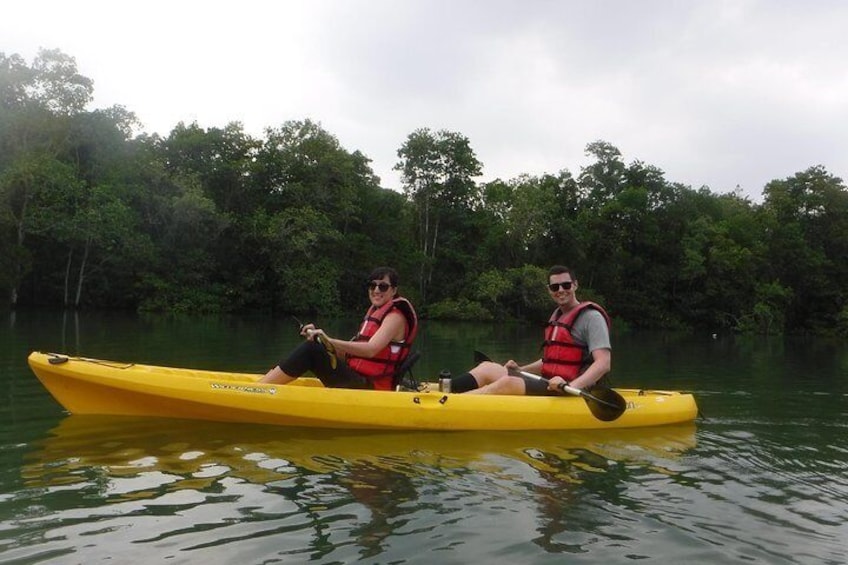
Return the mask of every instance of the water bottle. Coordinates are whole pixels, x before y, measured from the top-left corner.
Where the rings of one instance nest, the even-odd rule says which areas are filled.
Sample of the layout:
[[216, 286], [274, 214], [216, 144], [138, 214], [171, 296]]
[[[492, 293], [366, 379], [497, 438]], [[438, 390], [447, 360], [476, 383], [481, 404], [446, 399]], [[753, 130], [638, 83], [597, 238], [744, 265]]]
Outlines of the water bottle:
[[449, 370], [443, 369], [439, 374], [439, 391], [445, 393], [451, 393], [451, 374]]

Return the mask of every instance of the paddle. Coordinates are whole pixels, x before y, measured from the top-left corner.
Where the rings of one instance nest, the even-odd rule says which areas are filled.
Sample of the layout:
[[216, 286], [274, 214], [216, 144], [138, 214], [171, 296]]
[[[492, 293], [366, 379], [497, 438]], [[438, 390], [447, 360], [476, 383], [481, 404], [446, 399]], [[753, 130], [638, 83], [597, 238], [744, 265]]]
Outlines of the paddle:
[[[335, 348], [329, 341], [324, 339], [320, 334], [315, 339], [324, 349], [330, 359], [330, 365], [333, 370], [337, 369], [338, 360]], [[297, 317], [291, 316], [299, 325], [301, 332], [304, 326], [304, 325]], [[314, 330], [307, 331], [308, 337], [310, 337], [316, 333]]]
[[[588, 408], [596, 418], [602, 421], [613, 421], [620, 417], [626, 409], [626, 402], [622, 396], [612, 389], [603, 388], [597, 389], [591, 393], [570, 386], [566, 383], [562, 383], [559, 387], [560, 390], [569, 394], [582, 397], [586, 403]], [[513, 376], [522, 376], [539, 380], [548, 380], [538, 375], [523, 371], [518, 368], [508, 368], [508, 375]], [[489, 357], [481, 352], [474, 350], [474, 357], [475, 363], [491, 361]]]
[[[330, 364], [332, 369], [336, 369], [338, 362], [338, 360], [335, 348], [328, 340], [323, 339], [323, 336], [318, 335], [315, 339], [324, 349], [330, 359]], [[309, 331], [310, 335], [315, 332], [310, 332]]]
[[475, 365], [479, 364], [483, 362], [493, 362], [492, 359], [485, 354], [477, 350], [473, 352], [474, 357], [474, 361]]

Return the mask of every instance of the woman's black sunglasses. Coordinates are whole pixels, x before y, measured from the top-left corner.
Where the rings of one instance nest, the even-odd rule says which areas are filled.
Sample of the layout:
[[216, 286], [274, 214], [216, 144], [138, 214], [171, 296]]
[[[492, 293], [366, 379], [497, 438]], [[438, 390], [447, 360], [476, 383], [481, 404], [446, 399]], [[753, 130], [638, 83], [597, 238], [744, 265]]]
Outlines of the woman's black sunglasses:
[[388, 291], [391, 286], [390, 284], [385, 282], [380, 282], [372, 281], [367, 284], [367, 286], [370, 291], [374, 291], [374, 290], [379, 288], [380, 292], [384, 292]]

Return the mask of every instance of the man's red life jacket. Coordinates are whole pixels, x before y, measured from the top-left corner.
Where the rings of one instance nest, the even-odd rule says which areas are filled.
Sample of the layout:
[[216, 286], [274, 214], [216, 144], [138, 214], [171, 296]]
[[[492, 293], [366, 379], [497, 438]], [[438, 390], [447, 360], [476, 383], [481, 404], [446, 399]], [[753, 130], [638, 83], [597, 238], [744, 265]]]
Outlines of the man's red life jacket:
[[582, 302], [564, 314], [558, 307], [550, 317], [544, 336], [542, 362], [542, 376], [549, 379], [555, 376], [559, 376], [569, 382], [575, 379], [580, 374], [590, 355], [587, 345], [576, 341], [572, 333], [574, 322], [581, 313], [589, 308], [597, 310], [603, 315], [609, 329], [611, 325], [608, 315], [602, 307], [592, 302]]

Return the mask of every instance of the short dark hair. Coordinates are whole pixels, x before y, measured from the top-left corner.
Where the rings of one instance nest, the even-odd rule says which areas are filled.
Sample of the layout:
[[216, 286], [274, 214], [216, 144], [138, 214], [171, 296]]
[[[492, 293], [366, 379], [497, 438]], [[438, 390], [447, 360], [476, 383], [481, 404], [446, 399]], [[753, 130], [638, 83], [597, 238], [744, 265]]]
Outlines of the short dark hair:
[[575, 272], [571, 268], [561, 265], [554, 265], [549, 269], [548, 274], [548, 278], [554, 275], [563, 274], [569, 274], [572, 280], [576, 282], [577, 278]]
[[390, 267], [383, 266], [373, 269], [366, 282], [382, 279], [387, 275], [390, 283], [393, 287], [397, 287], [399, 283], [399, 276], [396, 270]]

